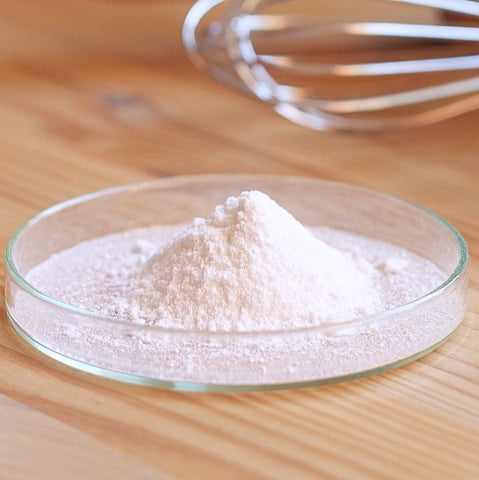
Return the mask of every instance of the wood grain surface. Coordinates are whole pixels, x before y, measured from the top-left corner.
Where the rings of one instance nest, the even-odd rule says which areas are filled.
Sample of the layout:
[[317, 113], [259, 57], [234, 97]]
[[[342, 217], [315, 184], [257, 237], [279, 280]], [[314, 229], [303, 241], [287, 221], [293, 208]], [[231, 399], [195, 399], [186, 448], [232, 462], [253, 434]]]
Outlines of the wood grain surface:
[[[449, 342], [428, 356], [403, 368], [350, 382], [307, 389], [259, 393], [226, 394], [184, 393], [127, 385], [81, 373], [46, 358], [21, 341], [9, 325], [2, 305], [0, 334], [0, 479], [126, 478], [233, 479], [478, 479], [479, 475], [479, 153], [478, 112], [421, 129], [370, 135], [310, 132], [275, 115], [268, 106], [230, 91], [197, 71], [186, 61], [178, 41], [157, 55], [148, 45], [149, 28], [125, 27], [138, 42], [138, 51], [117, 49], [108, 31], [97, 30], [96, 37], [84, 41], [53, 21], [47, 13], [64, 12], [58, 1], [47, 0], [43, 12], [37, 2], [24, 0], [0, 4], [5, 13], [0, 20], [10, 41], [0, 47], [0, 250], [4, 250], [9, 237], [28, 218], [52, 204], [83, 193], [118, 184], [178, 174], [225, 173], [270, 173], [303, 175], [358, 184], [394, 194], [429, 207], [456, 225], [468, 241], [471, 253], [469, 307], [463, 323]], [[89, 17], [103, 15], [103, 22], [109, 25], [106, 10], [118, 8], [111, 2], [85, 2], [84, 11], [77, 5], [80, 31]], [[165, 2], [165, 16], [178, 26], [189, 2]], [[159, 23], [163, 17], [160, 5], [144, 7], [156, 10]], [[63, 43], [53, 47], [59, 37]]]

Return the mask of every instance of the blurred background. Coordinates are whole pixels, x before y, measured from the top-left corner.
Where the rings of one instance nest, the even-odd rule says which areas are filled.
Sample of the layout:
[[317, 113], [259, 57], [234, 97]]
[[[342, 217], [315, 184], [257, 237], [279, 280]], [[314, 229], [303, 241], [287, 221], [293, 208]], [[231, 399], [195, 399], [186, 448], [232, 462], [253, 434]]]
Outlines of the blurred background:
[[164, 55], [183, 54], [181, 42], [181, 25], [186, 12], [194, 2], [189, 0], [85, 0], [80, 2], [72, 0], [45, 0], [40, 3], [32, 0], [20, 0], [16, 1], [0, 0], [0, 59], [34, 59], [66, 55], [103, 53], [113, 55], [157, 58]]

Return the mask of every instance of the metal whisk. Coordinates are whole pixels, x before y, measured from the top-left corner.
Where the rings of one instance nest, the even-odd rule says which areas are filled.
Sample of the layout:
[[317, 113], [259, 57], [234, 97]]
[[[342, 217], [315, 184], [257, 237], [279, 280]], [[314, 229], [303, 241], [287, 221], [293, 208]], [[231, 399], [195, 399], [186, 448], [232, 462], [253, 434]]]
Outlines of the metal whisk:
[[[194, 63], [222, 82], [271, 104], [278, 113], [297, 123], [313, 129], [372, 130], [423, 125], [443, 120], [479, 108], [479, 29], [474, 23], [479, 16], [479, 2], [470, 0], [367, 0], [363, 9], [360, 0], [354, 0], [330, 18], [323, 11], [330, 2], [291, 0], [199, 0], [188, 13], [183, 26], [183, 41]], [[406, 20], [388, 21], [391, 16]], [[332, 2], [344, 6], [347, 2]]]

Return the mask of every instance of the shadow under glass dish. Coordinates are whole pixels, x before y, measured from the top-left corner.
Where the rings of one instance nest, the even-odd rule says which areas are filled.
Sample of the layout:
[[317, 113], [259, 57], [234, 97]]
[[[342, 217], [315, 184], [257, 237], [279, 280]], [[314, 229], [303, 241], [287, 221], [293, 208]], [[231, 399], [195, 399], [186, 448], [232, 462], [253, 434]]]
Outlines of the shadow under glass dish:
[[[341, 381], [379, 372], [402, 365], [426, 354], [447, 340], [462, 320], [465, 310], [466, 292], [467, 248], [460, 234], [444, 220], [425, 209], [385, 194], [348, 185], [299, 177], [240, 175], [213, 175], [209, 176], [175, 177], [115, 188], [83, 196], [55, 206], [39, 214], [18, 231], [8, 244], [6, 255], [6, 305], [9, 318], [16, 331], [37, 349], [62, 362], [85, 371], [128, 382], [184, 390], [212, 390], [231, 391], [288, 388]], [[187, 223], [197, 216], [206, 216], [229, 196], [251, 189], [262, 190], [289, 211], [302, 223], [312, 227], [325, 225], [396, 244], [430, 260], [447, 273], [445, 282], [433, 291], [410, 303], [361, 320], [320, 327], [288, 331], [240, 333], [200, 332], [160, 328], [107, 317], [83, 310], [49, 297], [36, 290], [25, 278], [31, 269], [55, 253], [87, 240], [122, 231], [153, 226]], [[335, 360], [333, 369], [323, 367], [331, 362], [331, 354]], [[88, 337], [78, 334], [78, 328], [88, 332]]]

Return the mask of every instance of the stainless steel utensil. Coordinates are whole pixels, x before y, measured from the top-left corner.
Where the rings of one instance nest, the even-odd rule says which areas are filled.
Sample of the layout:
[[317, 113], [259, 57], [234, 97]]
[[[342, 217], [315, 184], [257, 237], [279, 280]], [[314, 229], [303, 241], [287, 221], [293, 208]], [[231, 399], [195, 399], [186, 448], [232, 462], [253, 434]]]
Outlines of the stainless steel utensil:
[[272, 105], [276, 112], [297, 123], [313, 129], [373, 130], [424, 125], [446, 119], [479, 108], [479, 27], [474, 26], [479, 14], [479, 2], [468, 0], [361, 0], [335, 2], [336, 10], [332, 15], [330, 2], [291, 0], [200, 0], [190, 10], [184, 22], [183, 40], [187, 50], [196, 65], [227, 85], [251, 94]]

